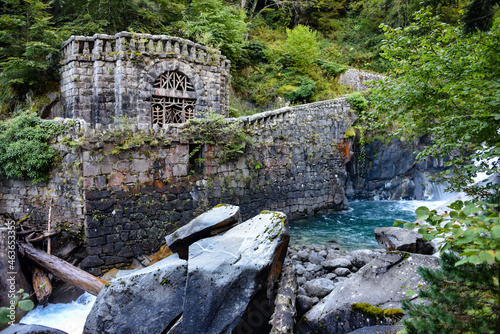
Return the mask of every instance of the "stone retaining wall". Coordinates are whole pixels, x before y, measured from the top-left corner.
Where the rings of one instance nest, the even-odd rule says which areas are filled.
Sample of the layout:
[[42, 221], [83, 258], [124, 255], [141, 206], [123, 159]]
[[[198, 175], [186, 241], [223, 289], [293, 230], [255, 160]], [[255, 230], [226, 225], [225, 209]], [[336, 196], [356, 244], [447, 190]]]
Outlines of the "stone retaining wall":
[[[103, 132], [93, 130], [85, 132], [84, 138], [75, 133], [66, 142], [79, 144], [67, 157], [49, 182], [31, 187], [29, 183], [9, 180], [2, 183], [0, 203], [3, 212], [13, 213], [12, 201], [18, 201], [21, 212], [38, 200], [45, 203], [51, 198], [58, 198], [64, 209], [53, 217], [53, 222], [61, 224], [68, 222], [84, 225], [86, 257], [80, 265], [85, 268], [104, 268], [126, 264], [139, 255], [152, 252], [160, 246], [165, 235], [188, 222], [198, 214], [219, 203], [239, 205], [244, 219], [257, 214], [263, 210], [278, 210], [292, 217], [312, 214], [323, 209], [341, 210], [347, 208], [344, 190], [346, 175], [344, 164], [344, 134], [355, 118], [345, 98], [285, 108], [238, 119], [253, 143], [247, 146], [243, 155], [223, 163], [212, 157], [222, 149], [217, 146], [203, 145], [201, 154], [204, 162], [193, 169], [189, 158], [194, 146], [179, 139], [179, 131], [189, 124], [174, 124], [163, 128], [128, 132], [129, 142], [137, 142], [134, 149], [116, 149], [124, 143], [119, 130]], [[47, 206], [39, 206], [36, 210], [41, 219], [36, 223], [42, 223], [47, 214]], [[15, 189], [7, 186], [18, 182], [24, 194], [14, 194]], [[84, 213], [73, 213], [73, 208], [84, 206]], [[41, 191], [40, 200], [32, 194]], [[58, 189], [53, 192], [43, 189]]]

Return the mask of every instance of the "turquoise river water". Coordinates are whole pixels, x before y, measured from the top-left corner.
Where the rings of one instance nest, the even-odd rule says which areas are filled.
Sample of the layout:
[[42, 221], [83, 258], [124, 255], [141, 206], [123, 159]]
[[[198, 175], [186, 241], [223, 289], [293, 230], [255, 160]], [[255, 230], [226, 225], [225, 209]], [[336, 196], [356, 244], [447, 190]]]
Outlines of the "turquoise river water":
[[420, 206], [425, 206], [433, 208], [441, 204], [441, 201], [354, 201], [349, 204], [350, 208], [348, 211], [330, 213], [318, 215], [305, 219], [294, 220], [290, 221], [291, 244], [304, 244], [315, 245], [332, 244], [343, 250], [368, 249], [379, 248], [372, 231], [377, 227], [382, 227], [393, 226], [394, 220], [411, 221], [415, 221], [415, 210]]

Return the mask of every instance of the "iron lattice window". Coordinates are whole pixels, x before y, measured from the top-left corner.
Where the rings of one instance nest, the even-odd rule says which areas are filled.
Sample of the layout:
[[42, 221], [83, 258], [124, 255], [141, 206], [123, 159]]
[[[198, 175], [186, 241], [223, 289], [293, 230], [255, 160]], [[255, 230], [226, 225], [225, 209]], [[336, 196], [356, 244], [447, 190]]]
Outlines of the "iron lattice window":
[[152, 113], [152, 123], [162, 126], [169, 123], [182, 123], [194, 117], [195, 104], [195, 100], [179, 98], [153, 96]]
[[152, 124], [157, 124], [160, 126], [170, 123], [182, 123], [187, 121], [195, 116], [195, 112], [196, 96], [194, 87], [186, 76], [177, 72], [166, 72], [158, 78], [154, 84], [155, 91], [152, 98]]

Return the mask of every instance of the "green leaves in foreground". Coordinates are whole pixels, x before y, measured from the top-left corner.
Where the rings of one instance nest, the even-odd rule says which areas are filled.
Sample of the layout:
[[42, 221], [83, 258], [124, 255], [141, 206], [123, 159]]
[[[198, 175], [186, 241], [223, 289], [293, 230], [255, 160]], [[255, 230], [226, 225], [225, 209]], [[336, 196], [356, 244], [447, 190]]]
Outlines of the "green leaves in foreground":
[[[29, 311], [33, 309], [35, 305], [29, 298], [31, 296], [22, 289], [20, 289], [15, 296], [11, 298], [13, 305], [15, 305], [15, 308], [19, 308], [25, 311]], [[2, 306], [0, 309], [0, 324], [4, 324], [9, 323], [14, 321], [15, 317], [15, 311], [13, 314], [8, 307]]]
[[[497, 210], [498, 205], [481, 202], [475, 203], [468, 201], [456, 201], [450, 205], [451, 211], [439, 214], [434, 210], [430, 210], [426, 207], [419, 207], [416, 211], [418, 223], [405, 223], [404, 227], [410, 229], [419, 227], [419, 231], [427, 241], [442, 237], [441, 245], [441, 252], [451, 249], [459, 252], [463, 258], [455, 264], [460, 265], [465, 263], [480, 264], [500, 264], [500, 214]], [[401, 225], [402, 222], [396, 222], [395, 225]]]

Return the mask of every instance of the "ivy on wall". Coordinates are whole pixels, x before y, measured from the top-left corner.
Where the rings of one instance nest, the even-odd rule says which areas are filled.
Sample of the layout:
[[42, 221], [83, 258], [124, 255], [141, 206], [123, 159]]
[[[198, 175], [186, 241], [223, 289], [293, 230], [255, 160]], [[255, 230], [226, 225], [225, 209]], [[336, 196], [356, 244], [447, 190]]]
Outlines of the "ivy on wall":
[[191, 151], [192, 156], [200, 149], [202, 144], [214, 145], [222, 147], [222, 151], [218, 157], [221, 163], [235, 158], [242, 155], [247, 144], [251, 144], [251, 142], [238, 122], [232, 122], [224, 118], [223, 116], [211, 111], [203, 116], [206, 117], [192, 119], [187, 123], [185, 128], [180, 133], [180, 139], [198, 145], [196, 150]]

